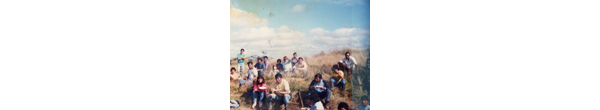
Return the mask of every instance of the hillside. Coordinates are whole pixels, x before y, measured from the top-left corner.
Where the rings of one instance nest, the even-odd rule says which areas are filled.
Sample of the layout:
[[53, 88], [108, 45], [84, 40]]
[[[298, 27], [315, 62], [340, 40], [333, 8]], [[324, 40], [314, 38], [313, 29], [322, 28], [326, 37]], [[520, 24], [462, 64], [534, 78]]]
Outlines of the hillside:
[[[296, 74], [284, 75], [285, 80], [289, 81], [293, 96], [290, 102], [290, 110], [297, 110], [301, 108], [299, 94], [304, 99], [306, 98], [307, 88], [310, 81], [314, 80], [314, 75], [318, 73], [322, 74], [324, 79], [329, 82], [330, 75], [332, 72], [331, 67], [343, 58], [346, 51], [350, 51], [352, 55], [356, 60], [358, 64], [352, 75], [345, 75], [346, 79], [353, 79], [351, 80], [347, 80], [345, 95], [340, 94], [339, 88], [332, 92], [331, 101], [329, 104], [331, 110], [335, 110], [337, 106], [340, 102], [344, 102], [349, 103], [352, 109], [357, 109], [360, 103], [357, 99], [369, 93], [369, 86], [368, 79], [370, 74], [368, 65], [367, 63], [370, 58], [369, 55], [369, 48], [361, 50], [357, 49], [346, 48], [341, 50], [333, 50], [329, 52], [324, 52], [308, 57], [303, 56], [299, 52], [299, 56], [304, 58], [306, 63], [307, 63], [308, 69], [307, 75]], [[239, 87], [237, 82], [230, 82], [230, 99], [240, 100], [242, 103], [242, 107], [238, 108], [238, 110], [250, 110], [252, 102], [251, 97], [245, 92], [250, 90], [250, 86], [245, 86]], [[268, 85], [275, 82], [274, 74], [270, 75], [265, 76]], [[270, 64], [276, 64], [277, 58], [268, 59]], [[230, 67], [234, 67], [238, 64], [233, 60], [230, 60]], [[304, 107], [311, 106], [305, 103]], [[266, 103], [262, 105], [266, 108]], [[354, 103], [350, 101], [355, 100]], [[257, 62], [254, 59], [253, 62]]]

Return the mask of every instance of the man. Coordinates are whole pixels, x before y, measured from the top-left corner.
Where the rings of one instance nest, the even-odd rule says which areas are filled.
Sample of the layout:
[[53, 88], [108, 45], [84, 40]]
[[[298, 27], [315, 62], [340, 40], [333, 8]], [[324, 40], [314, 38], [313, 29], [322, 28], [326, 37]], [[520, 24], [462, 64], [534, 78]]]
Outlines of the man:
[[[279, 71], [283, 71], [283, 67], [281, 59], [277, 59], [277, 64], [272, 66], [274, 66], [273, 69], [274, 67], [273, 72], [272, 70], [270, 73], [273, 73], [274, 70], [275, 73], [278, 74], [281, 72]], [[271, 74], [268, 75], [271, 76]]]
[[325, 110], [322, 103], [321, 102], [319, 96], [316, 94], [312, 94], [308, 96], [310, 97], [310, 99], [308, 104], [312, 104], [311, 108], [309, 109], [312, 110]]
[[282, 64], [283, 64], [284, 72], [290, 72], [292, 69], [292, 65], [290, 61], [287, 57], [288, 56], [284, 56], [283, 60], [284, 58], [284, 60]]
[[239, 69], [238, 73], [241, 73], [239, 74], [243, 73], [244, 64], [245, 58], [246, 60], [245, 54], [243, 54], [245, 50], [244, 49], [243, 47], [240, 51], [240, 54], [237, 54], [237, 58], [238, 62], [237, 66]]
[[264, 56], [263, 58], [263, 62], [265, 66], [265, 72], [269, 70], [270, 68], [268, 67], [272, 66], [270, 64], [267, 56]]
[[242, 84], [249, 85], [247, 86], [252, 85], [253, 81], [258, 75], [257, 69], [253, 68], [253, 62], [249, 61], [251, 62], [246, 63], [248, 64], [248, 69], [249, 67], [247, 74], [247, 75], [240, 79], [239, 78], [240, 88]]
[[316, 94], [320, 97], [318, 98], [324, 99], [324, 98], [326, 99], [324, 103], [325, 107], [325, 108], [329, 108], [328, 105], [329, 100], [330, 102], [330, 98], [331, 92], [329, 84], [324, 80], [322, 79], [322, 75], [319, 73], [315, 75], [315, 79], [310, 83], [308, 92], [309, 91], [308, 95], [310, 96], [312, 94]]
[[235, 72], [237, 72], [235, 68], [236, 67], [232, 67], [230, 70], [230, 82], [232, 82], [238, 79], [239, 77], [239, 75]]
[[293, 58], [291, 60], [292, 66], [295, 66], [297, 63], [297, 59], [298, 61], [296, 52], [293, 53]]
[[367, 104], [369, 103], [368, 98], [367, 96], [364, 96], [361, 98], [363, 103], [361, 103], [363, 104], [359, 106], [359, 110], [370, 110], [370, 106]]
[[338, 110], [349, 110], [349, 105], [345, 102], [340, 102], [338, 105]]
[[345, 58], [341, 59], [338, 64], [342, 66], [341, 67], [340, 70], [344, 71], [349, 75], [351, 75], [353, 70], [354, 70], [356, 64], [357, 64], [355, 59], [353, 58], [355, 57], [351, 57], [350, 52], [346, 52], [345, 54]]
[[276, 83], [275, 81], [272, 85], [271, 91], [270, 89], [271, 94], [269, 94], [267, 98], [267, 102], [269, 102], [269, 110], [272, 110], [274, 102], [277, 101], [283, 101], [285, 104], [285, 110], [288, 110], [289, 106], [289, 102], [291, 98], [290, 92], [291, 93], [289, 86], [288, 81], [282, 79], [282, 75], [281, 74], [277, 74], [275, 75], [276, 79]]
[[262, 58], [258, 58], [257, 61], [258, 59], [258, 63], [255, 64], [255, 68], [257, 69], [259, 77], [260, 76], [262, 76], [266, 69], [266, 68], [263, 62]]
[[333, 73], [331, 75], [330, 81], [331, 81], [333, 88], [332, 89], [331, 87], [332, 91], [336, 89], [334, 87], [340, 87], [341, 89], [341, 93], [344, 94], [345, 92], [345, 87], [346, 81], [344, 77], [344, 73], [340, 70], [339, 71], [339, 67], [338, 65], [334, 65], [333, 69]]
[[305, 62], [304, 62], [302, 57], [299, 57], [298, 60], [297, 64], [294, 66], [294, 72], [302, 71], [304, 75], [305, 73], [306, 75], [307, 70], [307, 66], [308, 67]]

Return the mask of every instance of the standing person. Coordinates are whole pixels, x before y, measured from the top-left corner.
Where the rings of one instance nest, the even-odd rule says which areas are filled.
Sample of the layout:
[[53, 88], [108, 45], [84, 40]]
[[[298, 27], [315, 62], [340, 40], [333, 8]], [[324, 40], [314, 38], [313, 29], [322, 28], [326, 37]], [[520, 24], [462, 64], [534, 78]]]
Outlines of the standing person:
[[232, 67], [230, 70], [230, 82], [232, 82], [238, 79], [239, 77], [239, 75], [235, 72], [237, 72], [235, 68], [236, 67]]
[[248, 64], [248, 68], [249, 68], [246, 76], [241, 79], [240, 80], [239, 82], [241, 86], [243, 84], [250, 86], [248, 85], [251, 85], [253, 80], [258, 76], [257, 71], [254, 67], [253, 69], [253, 62], [249, 61], [251, 62], [246, 63]]
[[[344, 77], [344, 73], [340, 70], [339, 71], [339, 67], [338, 65], [334, 65], [333, 70], [333, 74], [332, 72], [331, 77], [330, 79], [333, 87], [337, 87], [336, 86], [341, 88], [341, 93], [344, 94], [345, 90], [346, 79], [345, 81]], [[332, 91], [336, 89], [331, 87]]]
[[296, 52], [293, 53], [293, 58], [291, 60], [292, 66], [295, 66], [298, 62], [298, 60]]
[[349, 110], [349, 105], [345, 102], [340, 102], [338, 105], [338, 110]]
[[257, 97], [259, 100], [259, 107], [263, 106], [262, 105], [262, 102], [263, 98], [266, 93], [267, 84], [264, 82], [266, 82], [263, 76], [258, 76], [257, 80], [254, 82], [253, 87], [253, 94], [252, 92], [253, 99], [253, 103], [252, 108], [254, 109], [256, 105], [257, 101]]
[[239, 74], [243, 73], [243, 71], [245, 60], [246, 59], [245, 54], [243, 54], [245, 50], [244, 49], [243, 47], [240, 51], [240, 54], [237, 54], [237, 62], [238, 60], [237, 64], [238, 62], [237, 66], [239, 69], [238, 73], [241, 73]]
[[255, 65], [256, 70], [257, 69], [259, 77], [260, 76], [262, 76], [266, 69], [266, 68], [263, 62], [262, 58], [258, 58], [257, 61], [258, 61]]
[[310, 99], [309, 104], [313, 104], [312, 105], [310, 109], [311, 110], [325, 110], [323, 106], [323, 102], [322, 104], [319, 97], [317, 94], [313, 94], [309, 95]]
[[270, 68], [268, 67], [272, 66], [270, 64], [267, 56], [264, 56], [263, 59], [264, 61], [263, 62], [265, 66], [265, 72], [267, 72]]
[[269, 94], [267, 98], [268, 105], [269, 110], [272, 110], [274, 102], [277, 101], [283, 101], [285, 104], [285, 110], [288, 110], [289, 106], [289, 102], [291, 98], [289, 86], [288, 81], [287, 81], [283, 79], [281, 74], [277, 74], [275, 75], [276, 79], [276, 83], [275, 81], [272, 85], [271, 91], [270, 89], [271, 94]]
[[290, 72], [292, 69], [292, 65], [290, 61], [287, 57], [288, 56], [284, 56], [283, 60], [284, 58], [284, 60], [282, 64], [283, 64], [284, 72]]
[[319, 98], [323, 99], [324, 98], [326, 99], [324, 103], [325, 107], [325, 108], [329, 108], [328, 105], [329, 100], [330, 102], [330, 98], [331, 92], [329, 84], [324, 80], [323, 81], [322, 76], [319, 72], [317, 75], [316, 73], [314, 80], [310, 83], [308, 92], [309, 91], [308, 95], [315, 94], [319, 96]]
[[297, 64], [294, 66], [294, 72], [302, 71], [303, 73], [303, 75], [305, 75], [307, 71], [307, 67], [308, 67], [301, 56], [300, 58], [299, 56]]
[[361, 98], [363, 103], [361, 103], [363, 104], [359, 106], [359, 110], [370, 110], [370, 106], [368, 105], [369, 101], [367, 96], [364, 96]]
[[350, 55], [350, 52], [346, 52], [345, 54], [345, 58], [341, 59], [338, 64], [341, 65], [341, 69], [340, 70], [344, 71], [349, 75], [351, 75], [353, 70], [354, 70], [356, 63], [357, 65], [355, 58]]

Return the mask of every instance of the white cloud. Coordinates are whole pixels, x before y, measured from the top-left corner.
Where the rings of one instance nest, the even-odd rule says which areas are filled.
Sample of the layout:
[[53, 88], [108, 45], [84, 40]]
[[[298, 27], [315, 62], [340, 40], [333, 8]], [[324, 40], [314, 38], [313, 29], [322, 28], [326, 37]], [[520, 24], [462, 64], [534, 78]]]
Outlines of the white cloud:
[[234, 7], [230, 5], [230, 27], [237, 27], [256, 26], [265, 26], [268, 24], [268, 20], [265, 18], [261, 18], [256, 15], [256, 14], [235, 8]]
[[297, 12], [306, 10], [306, 7], [301, 5], [295, 5], [292, 9], [291, 11], [293, 12]]
[[345, 47], [362, 48], [367, 48], [370, 44], [369, 32], [370, 31], [358, 28], [342, 28], [330, 31], [320, 28], [311, 29], [308, 34], [293, 30], [284, 25], [277, 28], [261, 27], [249, 28], [244, 28], [230, 34], [230, 56], [233, 57], [239, 53], [239, 49], [243, 47], [248, 55], [262, 55], [261, 51], [267, 51], [269, 56], [275, 58], [279, 58], [285, 56], [290, 56], [294, 52], [298, 52], [302, 56], [307, 56], [316, 54], [322, 51], [328, 51], [334, 49], [340, 49]]

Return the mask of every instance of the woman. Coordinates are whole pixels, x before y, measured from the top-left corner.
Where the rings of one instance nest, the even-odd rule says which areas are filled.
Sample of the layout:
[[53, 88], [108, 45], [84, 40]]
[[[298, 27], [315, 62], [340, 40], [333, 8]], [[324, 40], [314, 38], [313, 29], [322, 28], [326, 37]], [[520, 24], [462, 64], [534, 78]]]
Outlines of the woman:
[[[257, 98], [259, 98], [259, 101], [262, 101], [263, 98], [266, 93], [267, 87], [267, 83], [266, 85], [265, 80], [263, 76], [258, 76], [257, 80], [254, 82], [253, 87], [253, 103], [252, 108], [254, 109], [256, 105], [257, 101]], [[259, 102], [259, 107], [262, 106], [262, 102]]]

